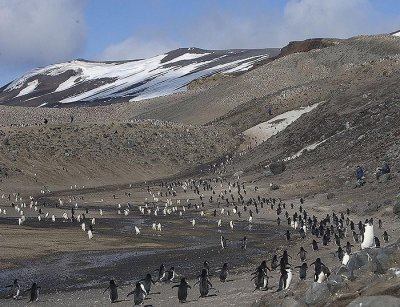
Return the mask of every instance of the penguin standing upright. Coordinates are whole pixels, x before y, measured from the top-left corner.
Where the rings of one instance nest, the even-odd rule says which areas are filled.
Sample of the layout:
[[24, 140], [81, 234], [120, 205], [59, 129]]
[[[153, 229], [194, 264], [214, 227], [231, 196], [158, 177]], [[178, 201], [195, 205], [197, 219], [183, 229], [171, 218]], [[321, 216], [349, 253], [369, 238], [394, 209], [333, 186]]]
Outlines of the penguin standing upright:
[[187, 282], [185, 278], [181, 278], [180, 284], [172, 286], [172, 288], [178, 287], [178, 299], [180, 303], [185, 303], [188, 295], [188, 289], [191, 289], [191, 287]]
[[228, 274], [228, 264], [226, 263], [224, 263], [220, 271], [219, 277], [221, 282], [225, 282], [227, 278]]
[[262, 288], [262, 289], [266, 290], [268, 286], [268, 277], [266, 271], [260, 265], [257, 269], [256, 273], [255, 271], [255, 276], [250, 280], [254, 280], [255, 290]]
[[371, 220], [366, 220], [366, 222], [364, 226], [363, 237], [363, 239], [361, 245], [361, 249], [371, 248], [374, 247], [375, 244], [374, 239], [374, 232], [373, 225], [371, 222]]
[[109, 290], [109, 296], [111, 303], [115, 303], [118, 299], [118, 295], [117, 286], [114, 280], [110, 280], [109, 285], [104, 291], [103, 294], [108, 290]]
[[174, 278], [175, 278], [177, 274], [175, 272], [175, 268], [173, 266], [168, 270], [166, 272], [166, 276], [165, 281], [167, 281], [172, 282]]
[[134, 303], [135, 305], [139, 305], [143, 303], [147, 294], [146, 290], [145, 290], [143, 285], [139, 282], [137, 282], [135, 286], [135, 289], [127, 294], [127, 297], [131, 295], [132, 293], [134, 296]]
[[30, 302], [37, 301], [39, 296], [39, 289], [41, 289], [41, 287], [36, 284], [38, 283], [34, 282], [31, 287], [24, 292], [30, 292], [30, 300], [27, 302]]
[[199, 284], [200, 296], [200, 297], [204, 297], [208, 295], [210, 287], [212, 287], [212, 285], [208, 278], [206, 269], [203, 269], [198, 281], [196, 282], [194, 286], [198, 284]]
[[155, 281], [153, 281], [151, 274], [148, 273], [145, 278], [142, 279], [138, 282], [141, 282], [143, 284], [145, 291], [146, 289], [147, 294], [149, 294], [151, 289], [151, 284], [155, 284]]
[[244, 238], [240, 241], [241, 243], [241, 248], [245, 250], [247, 247], [247, 238], [245, 235]]
[[166, 270], [164, 264], [161, 264], [159, 269], [156, 269], [155, 272], [159, 271], [158, 272], [158, 277], [157, 281], [162, 281], [164, 279]]
[[281, 268], [281, 274], [279, 282], [277, 291], [285, 290], [289, 288], [293, 275], [292, 277], [292, 272], [290, 267], [291, 266], [287, 264], [284, 268]]
[[298, 255], [300, 255], [300, 259], [303, 263], [306, 259], [306, 256], [307, 252], [301, 245]]
[[11, 296], [13, 299], [17, 299], [19, 297], [20, 291], [20, 287], [18, 279], [15, 279], [13, 282], [13, 284], [5, 286], [5, 288], [11, 288], [10, 298]]
[[227, 240], [224, 236], [221, 236], [221, 245], [222, 249], [225, 249], [226, 248], [226, 244]]
[[315, 272], [314, 275], [314, 280], [315, 282], [318, 281], [319, 278], [321, 273], [322, 273], [322, 266], [326, 266], [321, 262], [321, 259], [319, 258], [317, 258], [315, 262], [311, 263], [311, 265], [314, 265]]
[[308, 267], [307, 263], [304, 262], [301, 266], [297, 266], [294, 268], [298, 268], [300, 269], [299, 272], [299, 276], [300, 280], [305, 280], [306, 278], [307, 271]]

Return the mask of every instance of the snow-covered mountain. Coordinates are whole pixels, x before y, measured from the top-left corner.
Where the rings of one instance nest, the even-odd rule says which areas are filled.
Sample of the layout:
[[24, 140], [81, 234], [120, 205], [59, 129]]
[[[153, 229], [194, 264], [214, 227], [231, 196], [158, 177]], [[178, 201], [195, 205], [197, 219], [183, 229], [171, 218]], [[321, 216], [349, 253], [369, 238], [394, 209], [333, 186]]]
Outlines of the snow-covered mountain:
[[204, 50], [196, 48], [182, 48], [154, 57], [140, 60], [109, 62], [94, 62], [82, 60], [78, 60], [52, 65], [29, 72], [0, 89], [0, 104], [26, 106], [64, 106], [74, 104], [86, 104], [90, 105], [107, 104], [118, 101], [136, 101], [185, 91], [188, 84], [194, 80], [218, 73], [229, 74], [242, 73], [250, 69], [257, 62], [278, 54], [280, 49], [234, 50]]

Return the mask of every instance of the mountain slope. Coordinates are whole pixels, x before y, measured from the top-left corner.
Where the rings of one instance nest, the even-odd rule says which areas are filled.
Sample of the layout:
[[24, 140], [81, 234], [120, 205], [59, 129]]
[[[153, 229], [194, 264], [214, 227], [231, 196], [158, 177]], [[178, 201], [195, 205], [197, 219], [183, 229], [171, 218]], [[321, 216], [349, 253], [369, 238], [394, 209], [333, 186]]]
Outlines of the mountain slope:
[[135, 101], [162, 96], [184, 91], [189, 83], [200, 78], [209, 76], [217, 73], [230, 74], [240, 73], [248, 70], [257, 62], [277, 54], [280, 49], [236, 50], [205, 50], [194, 48], [182, 48], [152, 58], [132, 61], [106, 62], [93, 62], [82, 60], [78, 60], [57, 64], [34, 70], [0, 89], [0, 104], [24, 106], [58, 106], [77, 103], [90, 103], [90, 105], [107, 104], [118, 101]]

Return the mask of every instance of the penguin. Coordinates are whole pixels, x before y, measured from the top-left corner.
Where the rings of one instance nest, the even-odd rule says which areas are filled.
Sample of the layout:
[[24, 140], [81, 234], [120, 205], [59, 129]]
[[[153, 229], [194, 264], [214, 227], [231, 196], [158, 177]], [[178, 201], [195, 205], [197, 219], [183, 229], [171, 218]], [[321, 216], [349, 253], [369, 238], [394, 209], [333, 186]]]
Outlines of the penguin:
[[290, 232], [288, 229], [286, 232], [286, 237], [287, 241], [290, 241], [291, 237], [290, 236]]
[[330, 270], [324, 265], [323, 267], [322, 265], [321, 271], [318, 277], [317, 282], [317, 283], [321, 283], [325, 281], [329, 276], [330, 274]]
[[266, 271], [260, 265], [257, 269], [256, 273], [255, 271], [255, 276], [250, 280], [254, 280], [255, 290], [262, 289], [267, 290], [268, 284], [268, 277]]
[[327, 267], [322, 263], [320, 258], [317, 258], [315, 262], [311, 263], [311, 265], [314, 265], [315, 272], [314, 277], [314, 281], [317, 282], [321, 283], [326, 278], [326, 274], [323, 270], [323, 267]]
[[165, 277], [166, 270], [164, 264], [161, 264], [160, 268], [153, 271], [157, 272], [158, 270], [158, 277], [157, 281], [162, 281]]
[[342, 263], [342, 264], [346, 266], [349, 260], [350, 260], [350, 256], [348, 252], [346, 251], [345, 251], [343, 256]]
[[292, 273], [291, 269], [289, 265], [285, 265], [287, 266], [283, 269], [285, 270], [281, 270], [281, 274], [279, 282], [277, 291], [286, 290], [288, 289], [291, 283], [292, 277]]
[[178, 287], [178, 299], [180, 303], [185, 303], [188, 295], [188, 289], [191, 289], [191, 286], [187, 283], [186, 278], [181, 278], [180, 284], [172, 286], [172, 288]]
[[378, 228], [381, 229], [382, 229], [382, 225], [383, 227], [382, 223], [383, 224], [381, 219], [379, 219], [378, 222]]
[[127, 294], [127, 297], [133, 294], [134, 296], [134, 305], [138, 305], [143, 304], [144, 301], [147, 294], [146, 290], [145, 290], [143, 285], [139, 282], [137, 282], [135, 286], [135, 289]]
[[109, 285], [104, 291], [103, 294], [108, 290], [109, 290], [109, 296], [111, 303], [114, 303], [118, 301], [118, 295], [117, 286], [114, 280], [110, 280]]
[[351, 253], [351, 247], [353, 247], [353, 245], [349, 244], [351, 243], [347, 241], [346, 246], [346, 253], [350, 255]]
[[363, 234], [363, 239], [361, 245], [361, 249], [364, 249], [374, 247], [375, 244], [374, 239], [374, 232], [373, 225], [371, 222], [371, 220], [367, 220], [365, 224], [364, 225], [365, 228]]
[[151, 289], [151, 284], [155, 285], [155, 281], [153, 281], [151, 274], [147, 273], [145, 278], [142, 279], [138, 282], [141, 282], [143, 284], [145, 291], [146, 289], [147, 294], [149, 294]]
[[380, 248], [381, 247], [379, 238], [375, 236], [374, 239], [375, 246], [376, 248]]
[[281, 258], [286, 266], [289, 262], [288, 258], [290, 257], [292, 260], [292, 257], [288, 255], [287, 249], [286, 251], [285, 249], [281, 257]]
[[225, 250], [226, 246], [227, 238], [226, 240], [224, 236], [221, 236], [221, 246], [223, 250], [224, 248]]
[[245, 235], [244, 238], [240, 241], [241, 243], [241, 249], [244, 249], [244, 251], [247, 247], [247, 238]]
[[5, 286], [5, 288], [11, 288], [11, 292], [10, 297], [14, 298], [12, 299], [17, 299], [19, 297], [20, 291], [20, 287], [18, 279], [15, 279], [13, 282], [13, 284]]
[[41, 287], [36, 284], [38, 283], [34, 282], [31, 287], [31, 288], [26, 290], [25, 293], [29, 291], [30, 293], [30, 300], [28, 302], [38, 301], [39, 293], [39, 289], [41, 289]]
[[278, 267], [279, 267], [279, 263], [277, 255], [274, 255], [271, 261], [271, 269], [274, 270]]
[[318, 250], [318, 242], [313, 239], [312, 244], [313, 250], [316, 251]]
[[207, 274], [209, 277], [209, 264], [207, 260], [206, 259], [203, 263], [203, 268], [207, 270]]
[[299, 276], [300, 280], [305, 280], [306, 278], [307, 271], [308, 267], [307, 263], [304, 262], [301, 266], [297, 266], [294, 268], [298, 268], [300, 269], [299, 272]]
[[339, 246], [337, 251], [336, 253], [338, 258], [340, 262], [342, 262], [344, 254], [343, 249]]
[[387, 243], [388, 243], [388, 240], [389, 236], [387, 232], [388, 231], [384, 231], [383, 236], [384, 242]]
[[198, 281], [194, 284], [194, 286], [198, 284], [199, 284], [200, 296], [201, 297], [205, 297], [208, 295], [210, 287], [213, 287], [211, 283], [208, 278], [206, 269], [203, 269]]
[[173, 280], [177, 275], [175, 272], [175, 268], [173, 266], [168, 270], [166, 272], [166, 276], [165, 281], [167, 281], [172, 282]]
[[220, 271], [219, 277], [221, 282], [225, 282], [228, 276], [228, 264], [226, 263], [224, 263]]
[[299, 230], [300, 237], [303, 239], [305, 239], [306, 235], [304, 228], [301, 227]]
[[356, 243], [360, 242], [359, 241], [359, 236], [354, 230], [352, 233], [353, 237], [353, 241]]
[[307, 252], [301, 245], [299, 253], [296, 255], [300, 255], [300, 259], [303, 263], [306, 259], [306, 256]]
[[88, 236], [89, 239], [92, 239], [93, 237], [93, 226], [91, 225], [89, 225]]

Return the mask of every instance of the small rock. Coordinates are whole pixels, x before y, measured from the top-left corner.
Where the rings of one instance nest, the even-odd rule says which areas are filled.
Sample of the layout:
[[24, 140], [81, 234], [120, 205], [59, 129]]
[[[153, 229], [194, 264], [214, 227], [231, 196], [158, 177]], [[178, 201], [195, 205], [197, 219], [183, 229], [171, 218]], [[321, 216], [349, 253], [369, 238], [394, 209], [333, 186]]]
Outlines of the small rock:
[[360, 297], [356, 299], [346, 306], [349, 307], [383, 307], [381, 306], [390, 307], [396, 307], [400, 306], [400, 299], [392, 296], [387, 295], [384, 295], [380, 296], [366, 296]]
[[270, 184], [270, 189], [272, 190], [276, 190], [280, 188], [279, 187], [277, 184], [273, 183]]

